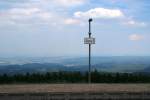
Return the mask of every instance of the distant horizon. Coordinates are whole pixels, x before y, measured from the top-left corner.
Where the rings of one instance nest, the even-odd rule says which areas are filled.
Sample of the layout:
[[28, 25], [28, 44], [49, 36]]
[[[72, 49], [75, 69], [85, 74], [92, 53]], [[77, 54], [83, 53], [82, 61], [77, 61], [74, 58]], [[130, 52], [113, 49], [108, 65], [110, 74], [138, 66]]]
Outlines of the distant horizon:
[[[4, 57], [0, 57], [1, 58], [60, 58], [58, 57], [62, 58], [60, 57], [69, 58], [77, 58], [84, 57], [88, 57], [88, 55], [76, 56], [72, 56], [74, 55], [70, 56], [16, 56]], [[150, 57], [150, 55], [95, 55], [97, 56], [92, 55], [91, 57]]]

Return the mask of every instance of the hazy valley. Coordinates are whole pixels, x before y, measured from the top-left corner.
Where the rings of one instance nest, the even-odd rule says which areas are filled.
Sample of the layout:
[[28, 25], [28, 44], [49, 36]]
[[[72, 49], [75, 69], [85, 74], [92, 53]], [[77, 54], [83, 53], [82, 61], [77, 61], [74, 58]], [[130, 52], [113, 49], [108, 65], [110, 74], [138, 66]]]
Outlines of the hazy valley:
[[[21, 74], [29, 72], [30, 73], [40, 72], [41, 73], [47, 72], [66, 71], [87, 71], [88, 69], [88, 58], [86, 57], [35, 57], [37, 58], [32, 57], [29, 58], [0, 58], [0, 73], [3, 74], [5, 73], [10, 74], [16, 74], [21, 73]], [[95, 70], [107, 72], [126, 72], [130, 73], [135, 72], [144, 72], [149, 73], [150, 71], [150, 57], [146, 56], [141, 56], [143, 57], [137, 56], [114, 56], [110, 57], [92, 57], [92, 70]]]

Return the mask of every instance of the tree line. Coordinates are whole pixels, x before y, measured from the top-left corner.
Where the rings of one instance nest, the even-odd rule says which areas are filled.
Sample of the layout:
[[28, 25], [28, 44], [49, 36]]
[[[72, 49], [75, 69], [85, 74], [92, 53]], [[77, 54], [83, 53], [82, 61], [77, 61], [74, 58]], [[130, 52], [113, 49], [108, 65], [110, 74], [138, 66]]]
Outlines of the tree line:
[[[60, 71], [58, 72], [37, 73], [28, 73], [24, 74], [8, 75], [6, 74], [0, 75], [0, 84], [8, 84], [25, 83], [87, 83], [88, 81], [88, 72], [81, 72], [77, 71], [73, 72], [69, 71], [70, 72], [64, 71]], [[116, 73], [100, 72], [96, 70], [92, 72], [91, 73], [91, 79], [92, 83], [150, 83], [150, 75], [143, 74], [139, 73]]]

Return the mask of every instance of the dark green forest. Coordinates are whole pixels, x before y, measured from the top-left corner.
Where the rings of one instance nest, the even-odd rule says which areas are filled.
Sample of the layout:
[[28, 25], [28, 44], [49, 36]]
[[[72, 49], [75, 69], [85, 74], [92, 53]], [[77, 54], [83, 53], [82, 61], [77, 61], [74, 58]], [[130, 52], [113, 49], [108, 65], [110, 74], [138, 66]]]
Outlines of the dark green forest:
[[[77, 72], [63, 71], [58, 71], [60, 72], [56, 72], [38, 73], [28, 73], [24, 74], [8, 75], [6, 74], [0, 75], [0, 84], [12, 84], [29, 83], [87, 83], [88, 81], [88, 72], [81, 72], [75, 71]], [[95, 70], [91, 74], [91, 79], [92, 83], [150, 83], [150, 75], [138, 73], [113, 73], [99, 72]]]

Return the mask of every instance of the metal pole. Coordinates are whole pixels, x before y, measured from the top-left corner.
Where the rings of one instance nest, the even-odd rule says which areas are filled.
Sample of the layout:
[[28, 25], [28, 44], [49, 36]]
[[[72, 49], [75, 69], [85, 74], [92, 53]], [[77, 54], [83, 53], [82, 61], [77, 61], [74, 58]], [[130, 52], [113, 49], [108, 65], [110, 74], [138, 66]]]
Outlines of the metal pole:
[[[91, 44], [89, 44], [89, 67], [88, 80], [89, 85], [91, 82]], [[89, 19], [89, 38], [91, 38], [91, 23], [92, 19]]]

